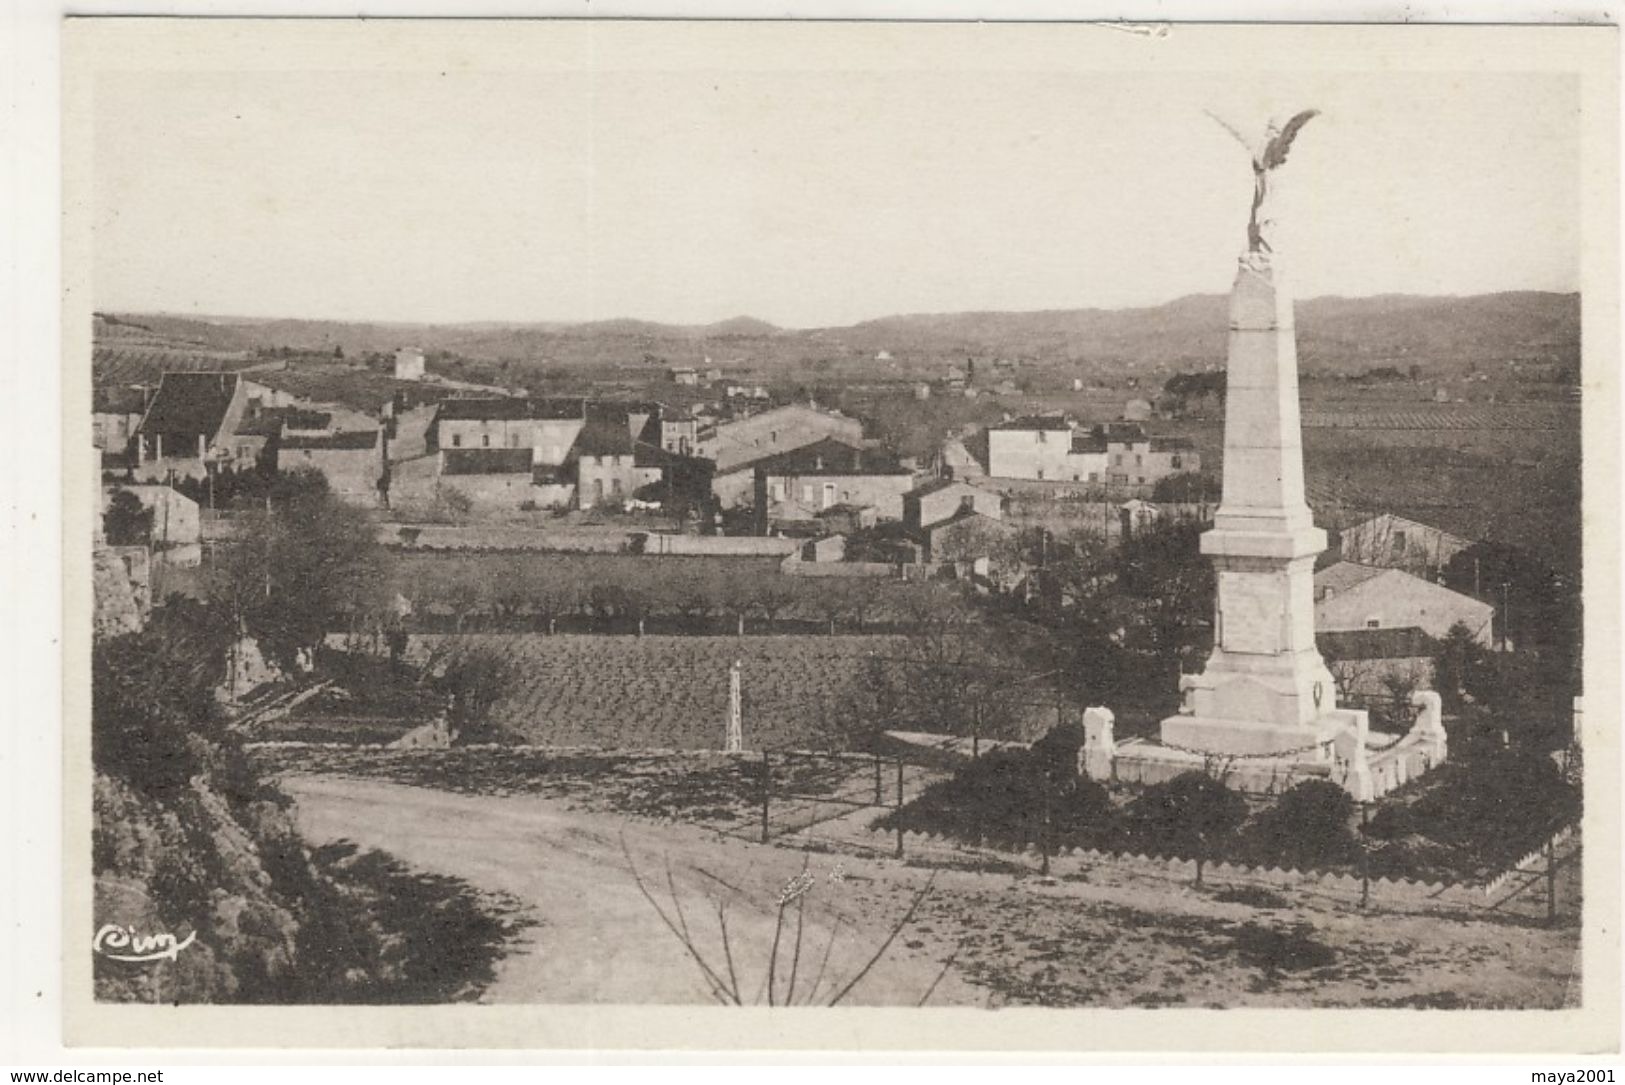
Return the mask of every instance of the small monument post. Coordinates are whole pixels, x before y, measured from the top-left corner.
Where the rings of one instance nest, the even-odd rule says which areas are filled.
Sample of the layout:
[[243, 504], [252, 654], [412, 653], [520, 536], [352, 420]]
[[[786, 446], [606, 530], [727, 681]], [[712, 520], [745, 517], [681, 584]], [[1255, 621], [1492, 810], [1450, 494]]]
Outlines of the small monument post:
[[742, 724], [741, 678], [741, 661], [736, 659], [729, 668], [729, 692], [728, 713], [726, 725], [725, 753], [743, 753]]

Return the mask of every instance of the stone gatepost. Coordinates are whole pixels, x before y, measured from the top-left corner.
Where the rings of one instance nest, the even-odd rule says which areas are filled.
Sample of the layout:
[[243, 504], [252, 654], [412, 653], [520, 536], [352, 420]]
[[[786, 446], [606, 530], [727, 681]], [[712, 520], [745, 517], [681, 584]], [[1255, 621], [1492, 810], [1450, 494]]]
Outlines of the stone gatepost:
[[1344, 709], [1339, 714], [1349, 720], [1349, 725], [1335, 736], [1332, 746], [1340, 783], [1356, 802], [1369, 802], [1375, 799], [1375, 788], [1368, 756], [1369, 717], [1366, 711]]
[[1114, 738], [1114, 715], [1110, 709], [1097, 706], [1084, 709], [1083, 718], [1085, 740], [1079, 754], [1081, 774], [1092, 780], [1109, 781], [1113, 777], [1116, 749]]
[[1447, 756], [1447, 735], [1442, 722], [1442, 702], [1439, 694], [1431, 690], [1419, 690], [1412, 693], [1409, 700], [1410, 705], [1418, 710], [1417, 718], [1408, 734], [1417, 741], [1418, 746], [1426, 752], [1430, 766], [1443, 762]]

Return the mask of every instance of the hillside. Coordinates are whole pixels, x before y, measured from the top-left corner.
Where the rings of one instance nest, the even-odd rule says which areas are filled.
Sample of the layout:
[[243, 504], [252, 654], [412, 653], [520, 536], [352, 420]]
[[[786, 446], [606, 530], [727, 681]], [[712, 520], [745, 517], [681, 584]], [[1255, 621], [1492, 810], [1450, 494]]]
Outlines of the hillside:
[[[581, 368], [642, 368], [712, 359], [716, 364], [787, 376], [811, 362], [865, 364], [886, 350], [902, 365], [914, 367], [968, 357], [1008, 356], [1044, 366], [1110, 373], [1148, 368], [1189, 369], [1221, 364], [1224, 356], [1228, 301], [1221, 295], [1195, 295], [1147, 308], [899, 315], [837, 328], [786, 330], [746, 316], [694, 327], [621, 319], [576, 324], [540, 323], [435, 325], [280, 319], [210, 318], [147, 314], [98, 315], [98, 345], [200, 356], [225, 356], [276, 347], [353, 356], [411, 345], [470, 359]], [[1575, 294], [1523, 292], [1464, 297], [1323, 297], [1298, 303], [1299, 353], [1306, 373], [1357, 372], [1368, 366], [1422, 364], [1436, 377], [1510, 360], [1574, 363], [1579, 358], [1580, 298]]]

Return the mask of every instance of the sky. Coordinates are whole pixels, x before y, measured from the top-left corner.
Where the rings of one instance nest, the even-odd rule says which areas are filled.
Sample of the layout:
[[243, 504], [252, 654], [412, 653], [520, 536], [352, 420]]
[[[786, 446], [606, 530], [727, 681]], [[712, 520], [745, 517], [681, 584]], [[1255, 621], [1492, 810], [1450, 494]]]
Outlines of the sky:
[[1564, 75], [1442, 72], [1252, 75], [1099, 70], [751, 69], [748, 59], [659, 70], [596, 65], [590, 70], [127, 71], [98, 74], [94, 99], [94, 302], [100, 310], [387, 321], [575, 321], [624, 317], [697, 324], [746, 314], [789, 327], [835, 326], [896, 313], [1140, 306], [1227, 289], [1244, 236], [1252, 181], [1247, 155], [1203, 110], [1258, 128], [1272, 114], [1314, 105], [1324, 112], [1302, 130], [1281, 179], [1290, 194], [1286, 259], [1300, 297], [1577, 289], [1580, 251], [1578, 81]]

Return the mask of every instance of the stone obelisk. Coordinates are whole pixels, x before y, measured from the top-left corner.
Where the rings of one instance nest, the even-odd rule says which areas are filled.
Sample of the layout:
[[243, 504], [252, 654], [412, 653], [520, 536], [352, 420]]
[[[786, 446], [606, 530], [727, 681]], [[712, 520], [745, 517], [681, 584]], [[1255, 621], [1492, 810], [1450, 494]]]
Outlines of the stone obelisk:
[[1286, 159], [1284, 146], [1313, 112], [1270, 132], [1254, 154], [1256, 187], [1248, 250], [1240, 259], [1230, 298], [1222, 499], [1213, 528], [1201, 537], [1201, 551], [1213, 561], [1217, 580], [1214, 650], [1202, 674], [1183, 677], [1181, 713], [1162, 722], [1162, 743], [1217, 754], [1316, 754], [1317, 744], [1348, 723], [1336, 710], [1334, 682], [1314, 643], [1313, 563], [1326, 544], [1325, 532], [1314, 526], [1305, 498], [1292, 292], [1270, 240], [1273, 225], [1267, 201], [1273, 171]]

